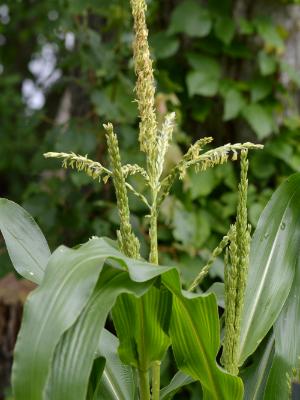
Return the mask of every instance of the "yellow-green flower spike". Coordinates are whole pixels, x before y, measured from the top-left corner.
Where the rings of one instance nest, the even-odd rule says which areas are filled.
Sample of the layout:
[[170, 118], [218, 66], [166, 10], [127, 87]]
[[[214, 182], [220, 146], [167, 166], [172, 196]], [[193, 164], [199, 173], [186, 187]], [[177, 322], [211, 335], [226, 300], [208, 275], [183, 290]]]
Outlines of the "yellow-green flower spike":
[[157, 123], [155, 109], [155, 89], [152, 62], [150, 55], [148, 40], [148, 31], [146, 23], [145, 13], [147, 8], [145, 0], [131, 0], [132, 13], [134, 21], [134, 26], [135, 36], [133, 48], [134, 50], [134, 58], [135, 70], [137, 78], [135, 90], [136, 92], [140, 117], [140, 127], [139, 140], [141, 150], [149, 154], [154, 151], [156, 145]]
[[133, 258], [139, 258], [139, 249], [140, 245], [138, 240], [132, 231], [132, 228], [130, 222], [130, 213], [128, 201], [128, 198], [125, 180], [122, 170], [121, 160], [117, 137], [113, 130], [113, 125], [109, 123], [110, 124], [104, 125], [106, 132], [106, 136], [110, 161], [112, 168], [112, 176], [116, 193], [117, 203], [120, 219], [120, 230], [118, 234], [118, 239], [121, 251], [126, 255]]
[[223, 348], [222, 361], [227, 371], [236, 375], [238, 374], [238, 351], [241, 319], [244, 302], [244, 297], [248, 273], [250, 245], [250, 229], [247, 218], [247, 197], [248, 185], [247, 174], [248, 170], [247, 149], [241, 150], [241, 177], [239, 185], [237, 215], [231, 242], [229, 247], [230, 265], [226, 265], [225, 274], [225, 334]]

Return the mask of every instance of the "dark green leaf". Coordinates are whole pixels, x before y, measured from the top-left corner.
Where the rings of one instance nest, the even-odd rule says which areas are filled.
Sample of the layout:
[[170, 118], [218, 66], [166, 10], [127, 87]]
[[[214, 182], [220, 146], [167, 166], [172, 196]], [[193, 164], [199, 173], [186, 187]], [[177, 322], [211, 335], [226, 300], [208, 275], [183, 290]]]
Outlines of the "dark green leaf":
[[240, 33], [246, 35], [250, 35], [254, 32], [254, 28], [253, 24], [249, 21], [243, 18], [239, 18], [239, 21], [238, 19]]
[[235, 24], [232, 18], [224, 16], [217, 18], [214, 28], [214, 30], [216, 37], [222, 41], [223, 43], [228, 44], [231, 42], [234, 36], [235, 32]]
[[208, 35], [211, 29], [212, 25], [211, 17], [208, 11], [201, 6], [200, 4], [193, 0], [187, 0], [180, 3], [172, 13], [170, 25], [169, 29], [169, 33], [185, 33], [192, 37], [203, 37]]
[[150, 43], [153, 47], [154, 51], [154, 54], [157, 59], [162, 59], [170, 57], [174, 55], [177, 51], [179, 47], [179, 40], [173, 37], [170, 37], [165, 34], [165, 32], [160, 32], [151, 36], [151, 40]]
[[267, 96], [272, 92], [272, 81], [271, 81], [266, 78], [260, 78], [262, 79], [257, 79], [252, 81], [250, 85], [251, 95], [251, 101], [254, 103], [259, 101], [263, 99]]
[[255, 103], [247, 106], [243, 109], [243, 116], [245, 120], [246, 120], [257, 135], [259, 139], [263, 139], [267, 137], [272, 133], [273, 129], [273, 121], [272, 116], [269, 111], [266, 110], [266, 108], [259, 104]]
[[105, 365], [105, 358], [101, 357], [97, 357], [99, 358], [95, 358], [92, 369], [91, 376], [90, 374], [89, 384], [87, 392], [87, 400], [97, 400], [98, 394], [98, 390], [100, 382], [101, 376], [103, 376], [103, 373]]

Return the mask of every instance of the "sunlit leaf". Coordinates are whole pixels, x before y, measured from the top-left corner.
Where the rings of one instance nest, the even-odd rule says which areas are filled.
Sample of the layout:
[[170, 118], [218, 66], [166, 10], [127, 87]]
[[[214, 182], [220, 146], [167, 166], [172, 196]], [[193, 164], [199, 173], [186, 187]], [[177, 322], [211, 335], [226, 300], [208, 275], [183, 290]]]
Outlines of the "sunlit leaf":
[[290, 291], [299, 257], [300, 237], [300, 209], [299, 205], [300, 189], [300, 173], [291, 176], [277, 189], [261, 215], [251, 243], [250, 261], [248, 281], [246, 288], [244, 307], [242, 318], [241, 330], [239, 364], [243, 364], [247, 357], [253, 353], [277, 319]]

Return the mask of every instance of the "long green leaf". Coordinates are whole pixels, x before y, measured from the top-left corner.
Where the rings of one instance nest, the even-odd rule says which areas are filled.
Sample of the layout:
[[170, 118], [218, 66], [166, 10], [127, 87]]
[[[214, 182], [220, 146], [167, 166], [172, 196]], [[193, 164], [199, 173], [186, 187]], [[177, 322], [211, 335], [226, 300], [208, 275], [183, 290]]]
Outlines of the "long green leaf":
[[[25, 307], [23, 323], [16, 347], [15, 360], [13, 370], [13, 386], [16, 400], [40, 400], [44, 398], [44, 389], [48, 377], [55, 348], [64, 332], [72, 326], [87, 304], [95, 287], [105, 261], [109, 258], [116, 261], [110, 262], [112, 271], [117, 271], [127, 274], [127, 269], [131, 280], [135, 282], [145, 282], [170, 269], [163, 267], [157, 267], [145, 262], [126, 258], [106, 241], [102, 239], [94, 239], [75, 250], [59, 247], [50, 258], [42, 285], [31, 295]], [[87, 364], [88, 374], [92, 368]], [[101, 329], [99, 335], [95, 335], [98, 343]], [[79, 317], [84, 318], [85, 312]], [[103, 298], [105, 304], [109, 301]], [[87, 347], [91, 343], [86, 342]], [[128, 290], [125, 284], [125, 291]]]
[[44, 236], [40, 229], [30, 214], [17, 204], [4, 198], [0, 198], [0, 229], [4, 237], [10, 258], [15, 268], [23, 277], [36, 283], [40, 284], [42, 280], [46, 266], [50, 256], [50, 251], [48, 245]]
[[244, 400], [259, 400], [263, 399], [264, 393], [271, 367], [273, 359], [274, 353], [274, 342], [275, 340], [272, 332], [267, 339], [263, 341], [257, 351], [255, 352], [254, 357], [255, 358], [253, 364], [241, 373], [242, 378], [244, 383]]
[[216, 400], [225, 399], [223, 400], [242, 399], [243, 393], [243, 385], [241, 379], [231, 375], [216, 364], [216, 357], [220, 346], [218, 309], [215, 296], [211, 294], [198, 296], [194, 294], [181, 292], [179, 278], [177, 272], [171, 271], [163, 276], [163, 281], [166, 286], [173, 294], [173, 307], [170, 332], [174, 354], [179, 369], [201, 383], [203, 391], [204, 399]]
[[299, 248], [298, 265], [296, 271], [295, 278], [288, 298], [281, 312], [279, 317], [274, 326], [275, 344], [275, 354], [265, 394], [265, 400], [272, 400], [276, 398], [282, 400], [287, 400], [290, 398], [287, 381], [287, 375], [292, 376], [292, 368], [299, 368], [300, 362], [300, 277], [300, 250]]
[[12, 379], [14, 392], [16, 400], [41, 400], [55, 346], [63, 332], [71, 326], [77, 318], [90, 297], [102, 268], [105, 258], [98, 255], [97, 249], [89, 247], [89, 254], [61, 247], [54, 252], [50, 259], [42, 285], [32, 293], [25, 305], [23, 320], [15, 351]]
[[248, 281], [246, 289], [244, 307], [241, 328], [239, 363], [241, 366], [248, 356], [252, 354], [275, 322], [289, 294], [293, 279], [296, 265], [299, 256], [300, 238], [300, 209], [299, 205], [300, 191], [300, 172], [289, 177], [276, 191], [262, 213], [252, 240], [250, 256], [250, 264]]
[[[106, 268], [102, 273], [94, 293], [83, 312], [72, 328], [67, 331], [60, 342], [56, 350], [52, 367], [51, 375], [47, 387], [46, 394], [46, 399], [58, 399], [71, 400], [75, 398], [78, 400], [84, 400], [86, 397], [89, 379], [91, 372], [100, 337], [108, 314], [119, 294], [124, 292], [133, 293], [140, 296], [148, 289], [151, 282], [147, 282], [143, 284], [134, 282], [129, 278], [128, 273]], [[123, 391], [119, 384], [116, 375], [114, 380], [109, 381], [110, 386], [105, 388], [110, 391], [113, 399], [125, 400], [134, 398], [134, 396], [128, 397]], [[112, 378], [113, 375], [106, 372], [104, 376]]]
[[116, 305], [113, 310], [113, 320], [120, 342], [119, 354], [123, 362], [132, 366], [146, 370], [149, 369], [153, 361], [162, 359], [166, 351], [170, 344], [170, 340], [168, 335], [169, 325], [172, 307], [172, 294], [163, 287], [160, 288], [152, 287], [145, 295], [138, 299], [128, 295], [121, 295]]
[[104, 372], [101, 378], [97, 391], [98, 395], [97, 400], [131, 400], [135, 399], [136, 391], [135, 381], [133, 371], [131, 367], [123, 364], [120, 359], [118, 354], [119, 340], [115, 336], [105, 329], [102, 332], [99, 345], [99, 352], [106, 360]]
[[[180, 361], [180, 345], [189, 349], [185, 363], [179, 362], [179, 366], [190, 373], [195, 378], [200, 380], [206, 393], [219, 394], [223, 399], [241, 398], [242, 387], [240, 379], [226, 373], [218, 367], [215, 361], [217, 350], [220, 345], [217, 307], [214, 295], [185, 297], [181, 293], [179, 276], [176, 270], [170, 276], [170, 268], [155, 266], [146, 262], [128, 259], [103, 239], [94, 239], [74, 251], [61, 246], [51, 257], [41, 286], [32, 294], [25, 308], [25, 315], [17, 346], [14, 366], [13, 383], [16, 400], [68, 399], [85, 400], [99, 339], [108, 313], [120, 293], [131, 293], [140, 296], [151, 286], [153, 278], [166, 275], [165, 286], [174, 293], [174, 301], [184, 307], [186, 322], [184, 326], [186, 336], [176, 336], [176, 318], [180, 317], [176, 304], [172, 328], [175, 354]], [[101, 273], [104, 260], [107, 265]], [[195, 336], [195, 327], [200, 328]], [[177, 339], [186, 342], [178, 344]], [[189, 330], [193, 334], [190, 339]], [[198, 346], [194, 352], [194, 345]]]

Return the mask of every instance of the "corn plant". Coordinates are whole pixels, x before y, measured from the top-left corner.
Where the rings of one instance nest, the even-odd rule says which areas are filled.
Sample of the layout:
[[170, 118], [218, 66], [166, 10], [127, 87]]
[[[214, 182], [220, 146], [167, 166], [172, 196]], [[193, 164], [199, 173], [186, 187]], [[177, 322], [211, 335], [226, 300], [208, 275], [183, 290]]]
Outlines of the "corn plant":
[[[122, 164], [117, 135], [111, 122], [104, 125], [110, 163], [109, 167], [74, 153], [46, 153], [44, 157], [61, 158], [64, 167], [86, 172], [93, 179], [113, 182], [120, 220], [117, 241], [95, 237], [75, 248], [60, 247], [51, 254], [43, 234], [31, 216], [21, 207], [7, 199], [0, 199], [0, 226], [11, 260], [18, 273], [39, 285], [26, 302], [22, 324], [15, 350], [12, 378], [13, 393], [16, 400], [62, 400], [133, 399], [148, 400], [169, 399], [184, 386], [196, 381], [201, 384], [203, 399], [289, 399], [297, 371], [300, 352], [300, 302], [299, 298], [300, 276], [299, 249], [300, 240], [299, 207], [300, 174], [295, 174], [280, 186], [263, 212], [252, 239], [247, 217], [247, 192], [248, 150], [261, 149], [261, 145], [249, 143], [228, 144], [204, 151], [212, 138], [202, 138], [192, 145], [176, 166], [164, 176], [165, 157], [172, 138], [176, 117], [174, 113], [168, 114], [162, 124], [158, 124], [155, 108], [155, 88], [145, 15], [146, 5], [144, 0], [131, 0], [135, 36], [134, 43], [134, 62], [137, 79], [135, 91], [140, 116], [139, 131], [139, 146], [145, 157], [145, 165]], [[190, 287], [183, 289], [178, 268], [159, 265], [157, 222], [160, 208], [177, 178], [183, 179], [189, 167], [199, 172], [238, 158], [241, 168], [236, 219]], [[131, 225], [128, 192], [136, 196], [148, 208], [149, 244], [149, 261], [142, 258], [138, 238]], [[218, 256], [224, 255], [225, 275], [224, 284], [215, 284], [204, 294], [199, 288]], [[178, 371], [168, 386], [160, 388], [160, 366], [168, 351], [173, 351]], [[146, 188], [141, 193], [133, 186], [130, 176], [139, 174]], [[105, 325], [110, 314], [117, 336], [106, 330]], [[218, 305], [225, 310], [219, 319]]]

